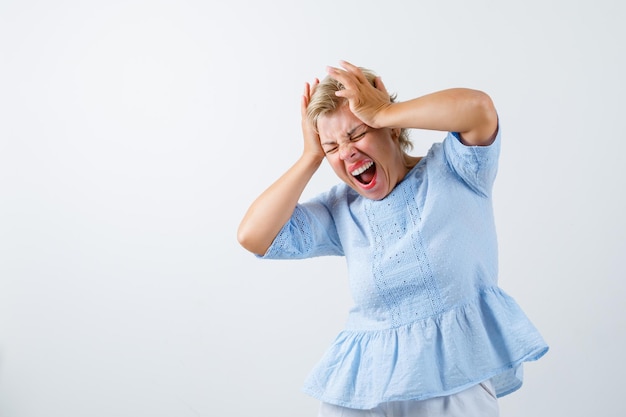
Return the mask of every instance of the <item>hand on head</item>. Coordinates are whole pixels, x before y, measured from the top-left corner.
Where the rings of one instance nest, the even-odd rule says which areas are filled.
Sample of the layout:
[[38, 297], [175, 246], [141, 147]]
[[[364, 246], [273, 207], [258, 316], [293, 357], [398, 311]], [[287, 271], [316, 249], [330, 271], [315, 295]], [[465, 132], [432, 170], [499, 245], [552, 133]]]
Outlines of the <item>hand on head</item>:
[[310, 102], [312, 96], [319, 82], [317, 78], [310, 84], [306, 82], [301, 101], [301, 117], [302, 129], [304, 140], [304, 152], [317, 158], [323, 159], [325, 155], [320, 143], [319, 136], [314, 126], [312, 125], [307, 116], [307, 108]]
[[392, 104], [390, 97], [380, 77], [376, 77], [373, 86], [368, 80], [363, 73], [360, 68], [346, 61], [340, 61], [341, 68], [331, 67], [327, 67], [328, 75], [343, 84], [344, 89], [336, 92], [335, 94], [348, 100], [351, 112], [369, 126], [376, 128], [382, 127], [380, 120], [380, 114]]

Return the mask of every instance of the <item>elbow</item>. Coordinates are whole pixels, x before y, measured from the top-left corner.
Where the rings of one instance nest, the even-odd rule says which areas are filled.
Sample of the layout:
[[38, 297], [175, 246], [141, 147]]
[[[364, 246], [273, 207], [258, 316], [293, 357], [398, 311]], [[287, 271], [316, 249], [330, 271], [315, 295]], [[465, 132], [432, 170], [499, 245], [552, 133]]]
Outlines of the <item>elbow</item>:
[[243, 222], [239, 227], [237, 231], [237, 240], [240, 245], [245, 249], [252, 252], [254, 252], [250, 249], [253, 248], [252, 240], [250, 232], [247, 229], [246, 225]]
[[256, 238], [254, 233], [243, 223], [239, 227], [237, 231], [237, 241], [243, 248], [256, 255], [263, 256], [267, 251], [270, 245], [265, 245]]
[[479, 116], [479, 119], [484, 121], [485, 123], [495, 125], [497, 124], [497, 114], [495, 106], [490, 96], [485, 92], [476, 90], [474, 96], [473, 105], [476, 111]]
[[491, 97], [484, 93], [483, 92], [484, 97], [482, 100], [481, 107], [483, 115], [484, 125], [485, 139], [482, 144], [485, 145], [490, 145], [495, 140], [499, 127], [499, 123], [497, 111]]
[[496, 136], [498, 125], [498, 115], [494, 103], [489, 95], [481, 91], [473, 90], [470, 102], [472, 118], [471, 121], [472, 128], [461, 136], [468, 145], [485, 146], [492, 143]]

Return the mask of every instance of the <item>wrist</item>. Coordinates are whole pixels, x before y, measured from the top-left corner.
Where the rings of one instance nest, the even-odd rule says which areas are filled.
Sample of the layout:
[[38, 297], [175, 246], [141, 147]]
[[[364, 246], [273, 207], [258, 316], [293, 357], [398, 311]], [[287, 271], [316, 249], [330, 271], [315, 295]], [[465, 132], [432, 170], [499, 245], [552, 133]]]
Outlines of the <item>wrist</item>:
[[316, 169], [320, 166], [325, 156], [322, 151], [308, 151], [305, 149], [299, 159], [300, 162], [308, 166], [310, 166]]

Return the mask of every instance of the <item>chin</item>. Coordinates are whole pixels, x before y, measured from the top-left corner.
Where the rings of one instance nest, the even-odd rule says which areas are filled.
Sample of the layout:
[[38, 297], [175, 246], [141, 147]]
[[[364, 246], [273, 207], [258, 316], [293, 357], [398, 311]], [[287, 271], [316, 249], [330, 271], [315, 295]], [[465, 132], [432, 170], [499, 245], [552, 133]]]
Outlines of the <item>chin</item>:
[[368, 190], [362, 187], [354, 186], [350, 186], [359, 194], [364, 197], [371, 200], [378, 201], [383, 199], [390, 194], [391, 190], [374, 190], [376, 189]]

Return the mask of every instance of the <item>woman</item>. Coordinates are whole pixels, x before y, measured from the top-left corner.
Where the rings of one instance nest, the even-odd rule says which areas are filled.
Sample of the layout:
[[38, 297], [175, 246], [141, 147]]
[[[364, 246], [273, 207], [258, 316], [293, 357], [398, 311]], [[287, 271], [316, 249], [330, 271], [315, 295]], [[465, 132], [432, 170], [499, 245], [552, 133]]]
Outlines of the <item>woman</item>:
[[[301, 106], [304, 141], [304, 152], [292, 167], [253, 202], [239, 227], [238, 238], [243, 247], [261, 257], [290, 259], [329, 255], [346, 256], [354, 302], [346, 326], [307, 379], [303, 391], [321, 400], [320, 417], [341, 416], [498, 416], [497, 398], [521, 387], [521, 363], [539, 358], [549, 349], [517, 304], [497, 286], [497, 248], [491, 196], [500, 148], [498, 117], [491, 99], [483, 92], [467, 89], [449, 89], [399, 103], [390, 97], [379, 76], [343, 61], [340, 68], [328, 67], [328, 77], [305, 87]], [[325, 157], [343, 183], [305, 203], [298, 203], [301, 193]], [[449, 132], [443, 142], [434, 145], [425, 157], [410, 156], [406, 129], [425, 129]]]

